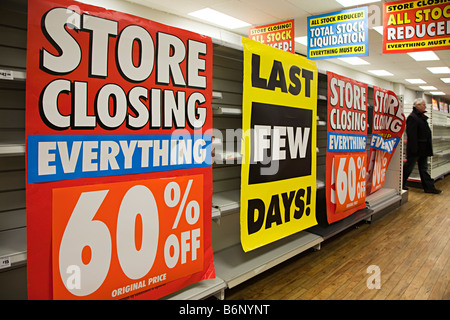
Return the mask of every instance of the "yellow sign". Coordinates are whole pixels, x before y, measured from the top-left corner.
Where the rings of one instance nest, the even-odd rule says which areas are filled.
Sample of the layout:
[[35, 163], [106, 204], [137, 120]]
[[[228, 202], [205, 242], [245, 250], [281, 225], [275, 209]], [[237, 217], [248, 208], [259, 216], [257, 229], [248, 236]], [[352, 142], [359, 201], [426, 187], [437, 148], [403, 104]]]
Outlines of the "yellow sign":
[[303, 57], [278, 50], [249, 39], [243, 38], [244, 58], [243, 102], [243, 159], [241, 175], [241, 243], [244, 251], [249, 251], [293, 234], [317, 224], [315, 211], [316, 195], [316, 136], [317, 90], [318, 75], [316, 63]]

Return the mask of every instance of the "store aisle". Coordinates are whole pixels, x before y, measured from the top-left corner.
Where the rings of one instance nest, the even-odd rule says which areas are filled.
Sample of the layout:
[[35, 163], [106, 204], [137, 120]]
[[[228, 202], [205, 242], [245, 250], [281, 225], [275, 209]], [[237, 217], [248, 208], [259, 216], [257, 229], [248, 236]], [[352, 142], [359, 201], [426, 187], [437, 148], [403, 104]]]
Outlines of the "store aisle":
[[[450, 175], [443, 180], [438, 181], [435, 186], [443, 191], [441, 195], [425, 194], [421, 189], [409, 188], [409, 199], [407, 203], [370, 224], [362, 223], [322, 243], [322, 248], [319, 252], [308, 251], [295, 257], [276, 267], [236, 287], [225, 292], [226, 299], [303, 299], [425, 299], [450, 300]], [[380, 289], [368, 289], [377, 285], [377, 270], [379, 271]]]

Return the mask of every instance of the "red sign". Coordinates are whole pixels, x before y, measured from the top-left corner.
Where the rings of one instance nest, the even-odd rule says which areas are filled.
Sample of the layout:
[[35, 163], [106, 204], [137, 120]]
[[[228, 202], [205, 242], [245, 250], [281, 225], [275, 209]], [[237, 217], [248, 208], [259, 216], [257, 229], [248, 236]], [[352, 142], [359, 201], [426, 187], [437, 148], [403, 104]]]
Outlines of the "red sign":
[[294, 23], [294, 19], [290, 20], [272, 24], [249, 28], [249, 38], [253, 40], [257, 41], [288, 52], [295, 53], [294, 33], [295, 33]]
[[328, 100], [326, 178], [327, 222], [332, 223], [338, 221], [365, 207], [366, 187], [366, 154], [367, 128], [367, 101], [368, 85], [357, 81], [331, 72], [327, 72], [328, 80]]
[[425, 51], [446, 50], [450, 49], [450, 27], [449, 23], [450, 15], [450, 3], [447, 1], [418, 1], [404, 0], [383, 3], [383, 54], [396, 53], [402, 53], [420, 51]]
[[211, 145], [212, 112], [212, 42], [210, 38], [134, 16], [76, 2], [58, 0], [50, 1], [29, 1], [28, 27], [26, 132], [27, 138], [27, 191], [28, 295], [30, 299], [119, 299], [132, 297], [138, 299], [156, 299], [198, 281], [215, 277], [210, 235], [212, 190]]
[[335, 213], [342, 213], [350, 210], [353, 208], [365, 208], [366, 186], [366, 154], [353, 154], [351, 155], [336, 155], [334, 158], [334, 177], [336, 197], [336, 208]]
[[406, 125], [406, 120], [403, 111], [402, 104], [394, 92], [374, 86], [374, 95], [373, 122], [372, 133], [368, 163], [367, 188], [367, 194], [371, 194], [378, 190], [384, 185], [388, 166], [397, 146], [400, 141]]

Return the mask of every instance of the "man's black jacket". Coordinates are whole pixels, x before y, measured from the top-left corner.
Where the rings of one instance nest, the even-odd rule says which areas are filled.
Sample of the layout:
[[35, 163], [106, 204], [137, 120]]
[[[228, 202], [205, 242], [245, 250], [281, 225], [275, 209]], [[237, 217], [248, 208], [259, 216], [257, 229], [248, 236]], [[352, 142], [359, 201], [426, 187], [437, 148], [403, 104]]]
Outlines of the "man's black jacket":
[[427, 122], [428, 117], [423, 114], [414, 107], [411, 113], [408, 117], [406, 122], [407, 144], [407, 156], [433, 156], [432, 141], [432, 135], [431, 131]]

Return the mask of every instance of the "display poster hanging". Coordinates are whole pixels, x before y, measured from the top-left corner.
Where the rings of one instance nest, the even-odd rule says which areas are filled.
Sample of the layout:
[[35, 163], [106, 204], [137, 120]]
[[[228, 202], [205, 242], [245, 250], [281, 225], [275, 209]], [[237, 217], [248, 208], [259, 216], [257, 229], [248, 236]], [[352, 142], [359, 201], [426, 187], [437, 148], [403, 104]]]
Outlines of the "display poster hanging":
[[342, 57], [369, 56], [368, 27], [368, 12], [367, 7], [360, 7], [358, 8], [350, 9], [329, 13], [307, 17], [307, 31], [308, 47], [307, 54], [308, 58], [315, 60]]
[[439, 109], [438, 105], [438, 101], [434, 98], [432, 98], [432, 106], [433, 110], [434, 110], [438, 111]]
[[440, 1], [411, 1], [406, 0], [383, 3], [383, 54], [425, 51], [446, 50], [450, 49], [450, 2], [446, 0]]
[[295, 53], [295, 42], [294, 44], [295, 34], [294, 19], [290, 20], [261, 26], [253, 27], [249, 29], [249, 38], [251, 39], [288, 52]]
[[443, 112], [448, 113], [448, 103], [441, 101], [439, 101], [439, 111]]
[[317, 224], [315, 211], [316, 193], [316, 131], [317, 85], [318, 75], [315, 63], [303, 57], [280, 51], [250, 39], [243, 38], [244, 58], [243, 103], [243, 160], [241, 174], [240, 220], [241, 232], [241, 243], [244, 251], [252, 250], [290, 235]]
[[327, 220], [330, 224], [340, 220], [365, 207], [366, 189], [366, 173], [367, 155], [366, 151], [367, 135], [367, 109], [368, 85], [358, 81], [327, 71], [328, 85], [327, 123], [326, 186]]
[[406, 123], [406, 119], [403, 113], [403, 105], [394, 92], [374, 86], [373, 124], [368, 163], [367, 186], [367, 195], [371, 194], [378, 190], [384, 185], [388, 166], [405, 129]]
[[28, 298], [33, 299], [157, 299], [197, 281], [215, 277], [210, 234], [212, 193], [211, 136], [208, 132], [212, 127], [212, 42], [210, 38], [134, 16], [72, 1], [52, 0], [28, 1], [27, 81], [26, 85], [27, 239]]

